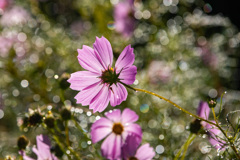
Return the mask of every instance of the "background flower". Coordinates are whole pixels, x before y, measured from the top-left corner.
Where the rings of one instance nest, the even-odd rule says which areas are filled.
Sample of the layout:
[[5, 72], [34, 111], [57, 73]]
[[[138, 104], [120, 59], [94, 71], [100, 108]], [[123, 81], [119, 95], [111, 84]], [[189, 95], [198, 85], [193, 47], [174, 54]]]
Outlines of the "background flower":
[[123, 156], [123, 157], [125, 160], [129, 160], [133, 159], [134, 160], [134, 158], [138, 160], [152, 160], [155, 155], [154, 149], [151, 147], [150, 146], [148, 143], [143, 145], [139, 147], [140, 142], [136, 139], [136, 136], [129, 134], [127, 137], [125, 142], [122, 148]]
[[[32, 149], [35, 154], [37, 155], [38, 159], [39, 160], [58, 160], [58, 158], [54, 156], [51, 152], [51, 146], [50, 141], [48, 137], [49, 136], [43, 135], [42, 134], [36, 137], [37, 148], [35, 147]], [[26, 160], [31, 159], [30, 157], [24, 156], [24, 160], [25, 158]]]
[[132, 36], [135, 27], [135, 23], [134, 14], [135, 12], [134, 7], [134, 0], [124, 0], [115, 5], [114, 10], [114, 16], [116, 31], [122, 34], [123, 36], [128, 37]]
[[[220, 134], [221, 136], [221, 131], [217, 128], [214, 126], [207, 123], [207, 126], [206, 124], [205, 128], [207, 131], [209, 138], [208, 137], [210, 144], [211, 142], [211, 145], [217, 149], [218, 151], [218, 149], [223, 150], [225, 150], [225, 144], [226, 142], [222, 140]], [[213, 121], [212, 121], [212, 122], [216, 123]]]
[[122, 113], [122, 115], [120, 109], [114, 110], [105, 114], [106, 118], [103, 117], [98, 120], [92, 125], [91, 130], [91, 138], [93, 143], [97, 143], [98, 142], [106, 137], [101, 146], [102, 155], [106, 158], [114, 160], [115, 159], [120, 158], [122, 154], [121, 149], [122, 146], [125, 142], [127, 135], [130, 134], [134, 135], [136, 139], [136, 144], [140, 144], [142, 136], [142, 132], [140, 127], [139, 125], [134, 123], [138, 120], [138, 116], [135, 112], [130, 109], [126, 108]]

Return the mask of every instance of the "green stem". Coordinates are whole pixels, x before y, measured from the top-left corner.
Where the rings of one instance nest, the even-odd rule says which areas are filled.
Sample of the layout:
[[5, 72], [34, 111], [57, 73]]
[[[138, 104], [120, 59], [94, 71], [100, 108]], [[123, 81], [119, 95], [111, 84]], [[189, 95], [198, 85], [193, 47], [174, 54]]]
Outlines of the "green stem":
[[183, 154], [181, 158], [181, 160], [184, 160], [187, 150], [189, 146], [196, 137], [196, 134], [190, 134], [189, 137], [186, 142], [184, 146], [184, 150]]
[[85, 138], [89, 139], [86, 133], [81, 127], [75, 119], [72, 120], [74, 121], [76, 128], [77, 126], [77, 129], [81, 131], [85, 137]]
[[178, 159], [180, 156], [184, 148], [184, 147], [187, 143], [191, 137], [192, 134], [190, 134], [187, 140], [181, 147], [175, 157], [174, 160], [178, 160]]
[[132, 86], [124, 85], [127, 87], [134, 90], [134, 91], [138, 91], [150, 94], [164, 100], [165, 101], [173, 105], [173, 106], [186, 113], [193, 117], [194, 117], [202, 121], [204, 121], [215, 126], [217, 126], [216, 124], [212, 122], [202, 118], [197, 115], [194, 114], [186, 110], [170, 100], [164, 97], [157, 94], [143, 89], [136, 88], [130, 87]]
[[213, 112], [214, 119], [217, 125], [219, 125], [215, 112], [214, 108], [210, 108], [212, 109], [212, 114]]
[[69, 132], [68, 125], [68, 121], [66, 119], [65, 124], [65, 128], [66, 142], [67, 146], [70, 146], [69, 137]]
[[[65, 148], [64, 148], [66, 144], [62, 143], [59, 139], [56, 133], [55, 134], [55, 130], [51, 129], [48, 129], [48, 128], [44, 125], [43, 125], [46, 130], [47, 128], [49, 132], [52, 134], [53, 138], [57, 144], [58, 144], [60, 148], [68, 157], [68, 159], [72, 159], [68, 153], [67, 153]], [[67, 148], [71, 153], [73, 155], [78, 159], [76, 160], [81, 160], [80, 156], [69, 146], [67, 146]]]
[[184, 109], [175, 103], [168, 99], [155, 93], [142, 89], [136, 88], [134, 88], [130, 86], [120, 82], [120, 83], [129, 88], [135, 91], [138, 91], [146, 93], [157, 97], [164, 100], [165, 101], [171, 104], [175, 107], [179, 109], [180, 110], [181, 110], [187, 114], [189, 114], [189, 115], [198, 119], [202, 121], [204, 121], [212, 125], [217, 127], [224, 135], [227, 139], [231, 148], [232, 148], [234, 152], [238, 158], [240, 160], [240, 155], [239, 155], [237, 150], [232, 140], [228, 137], [226, 133], [221, 127], [218, 123], [215, 123], [208, 120], [202, 118], [197, 115], [194, 114]]

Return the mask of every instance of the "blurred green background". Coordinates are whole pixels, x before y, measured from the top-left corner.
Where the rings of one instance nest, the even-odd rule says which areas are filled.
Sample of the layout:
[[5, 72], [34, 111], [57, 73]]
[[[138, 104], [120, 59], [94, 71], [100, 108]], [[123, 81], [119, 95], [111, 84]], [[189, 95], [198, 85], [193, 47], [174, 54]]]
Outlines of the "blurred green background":
[[[69, 107], [81, 126], [89, 136], [90, 125], [104, 113], [92, 114], [88, 107], [77, 104], [74, 98], [77, 92], [70, 89], [66, 81], [72, 73], [83, 69], [79, 64], [77, 58], [77, 49], [81, 49], [83, 44], [92, 47], [96, 37], [105, 36], [112, 45], [115, 61], [124, 48], [129, 44], [134, 48], [135, 58], [135, 64], [139, 70], [133, 86], [155, 92], [173, 101], [191, 112], [196, 113], [196, 109], [201, 100], [205, 101], [215, 97], [219, 103], [222, 92], [227, 91], [223, 99], [223, 110], [220, 121], [226, 123], [225, 117], [230, 111], [239, 109], [240, 103], [240, 83], [238, 79], [239, 51], [240, 33], [227, 17], [220, 15], [209, 15], [213, 9], [211, 5], [200, 0], [135, 0], [133, 14], [129, 15], [133, 19], [134, 29], [131, 36], [127, 37], [116, 31], [114, 15], [114, 9], [121, 0], [98, 0], [94, 1], [80, 0], [0, 0], [7, 2], [0, 7], [0, 150], [0, 160], [7, 155], [18, 157], [16, 141], [19, 136], [25, 134], [30, 140], [30, 146], [27, 153], [31, 154], [31, 146], [35, 144], [35, 136], [41, 133], [48, 133], [41, 126], [30, 128], [19, 127], [23, 124], [23, 118], [29, 114], [29, 109], [40, 109], [42, 115], [46, 115], [50, 109], [57, 119], [63, 107]], [[116, 108], [122, 109], [130, 108], [136, 111], [139, 116], [138, 122], [141, 126], [143, 131], [143, 143], [150, 143], [156, 152], [155, 159], [171, 160], [189, 135], [189, 125], [194, 119], [167, 103], [152, 96], [128, 90], [128, 99]], [[74, 127], [74, 123], [70, 123], [70, 140], [74, 149], [87, 159], [94, 159], [100, 148], [100, 143], [93, 146], [90, 140], [86, 138]], [[187, 153], [186, 159], [218, 159], [216, 150], [212, 148], [205, 135], [200, 135], [191, 145]], [[240, 116], [236, 115], [231, 119], [235, 123]], [[112, 110], [110, 104], [106, 110]], [[219, 105], [215, 108], [218, 114]], [[62, 159], [68, 159], [64, 155]]]

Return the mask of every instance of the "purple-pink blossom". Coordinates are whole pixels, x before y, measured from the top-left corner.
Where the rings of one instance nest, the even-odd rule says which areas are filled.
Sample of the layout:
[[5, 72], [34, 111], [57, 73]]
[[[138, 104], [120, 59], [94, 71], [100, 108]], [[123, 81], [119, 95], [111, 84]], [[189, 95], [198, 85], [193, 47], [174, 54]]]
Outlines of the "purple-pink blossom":
[[[207, 133], [209, 137], [209, 142], [217, 149], [224, 149], [224, 142], [223, 140], [219, 138], [219, 134], [222, 132], [214, 126], [206, 122], [202, 121], [201, 124], [206, 131], [207, 129]], [[200, 102], [197, 110], [197, 114], [198, 116], [207, 120], [208, 120], [209, 115], [210, 111], [210, 109], [207, 102]], [[214, 123], [216, 122], [214, 121], [210, 121]]]
[[4, 10], [7, 6], [9, 2], [9, 0], [0, 0], [0, 13], [1, 15], [1, 10]]
[[[58, 159], [55, 155], [51, 153], [51, 148], [50, 141], [48, 137], [49, 136], [44, 135], [40, 135], [36, 137], [37, 144], [37, 148], [35, 147], [32, 149], [33, 151], [37, 156], [38, 157], [37, 160], [58, 160]], [[24, 160], [34, 160], [30, 157], [26, 156], [25, 152], [24, 151], [20, 151], [20, 153], [23, 157]]]
[[[221, 131], [219, 129], [212, 125], [207, 123], [205, 127], [205, 128], [207, 131], [209, 141], [213, 147], [214, 146], [217, 149], [224, 150], [225, 148], [225, 141], [223, 141], [219, 135], [221, 134]], [[216, 122], [212, 121], [210, 121], [214, 123]]]
[[[207, 102], [205, 102], [201, 101], [199, 104], [198, 108], [197, 109], [197, 115], [202, 118], [208, 120], [210, 111], [210, 109]], [[202, 121], [201, 123], [204, 128], [207, 124], [205, 121]]]
[[133, 123], [138, 120], [138, 116], [135, 112], [130, 109], [126, 108], [122, 113], [122, 115], [119, 109], [114, 110], [105, 114], [106, 118], [104, 117], [101, 118], [94, 123], [91, 128], [91, 138], [93, 143], [96, 143], [100, 141], [105, 138], [105, 139], [102, 144], [101, 147], [102, 154], [105, 158], [114, 160], [122, 157], [122, 152], [121, 148], [125, 142], [127, 136], [130, 134], [134, 135], [135, 137], [136, 144], [139, 144], [141, 142], [142, 134], [141, 127], [137, 124]]
[[114, 11], [114, 15], [115, 25], [116, 31], [120, 33], [124, 36], [126, 37], [130, 37], [132, 34], [134, 30], [135, 26], [134, 11], [135, 13], [134, 6], [134, 0], [125, 0], [121, 2], [119, 2], [116, 6], [115, 4]]
[[115, 67], [112, 67], [113, 59], [113, 53], [111, 45], [109, 41], [105, 37], [100, 38], [96, 37], [96, 41], [93, 45], [93, 49], [89, 47], [84, 45], [82, 49], [78, 49], [78, 58], [80, 65], [88, 71], [79, 71], [71, 74], [71, 76], [68, 82], [71, 83], [70, 88], [74, 90], [80, 91], [75, 97], [78, 104], [82, 104], [84, 106], [89, 105], [89, 109], [93, 109], [93, 112], [102, 112], [107, 106], [110, 102], [111, 106], [115, 106], [121, 104], [121, 102], [126, 100], [128, 94], [124, 84], [130, 85], [135, 81], [135, 77], [137, 72], [137, 68], [133, 64], [135, 57], [133, 52], [133, 48], [129, 45], [124, 49], [118, 58], [115, 64]]
[[5, 27], [10, 27], [18, 25], [22, 25], [24, 24], [31, 18], [29, 13], [23, 8], [19, 6], [15, 6], [13, 7], [5, 12], [4, 13], [0, 20], [0, 24]]
[[139, 143], [140, 143], [133, 134], [129, 134], [127, 137], [125, 142], [122, 148], [123, 156], [122, 158], [125, 160], [152, 160], [152, 159], [155, 155], [154, 149], [151, 147], [150, 146], [148, 143], [143, 145], [139, 147]]

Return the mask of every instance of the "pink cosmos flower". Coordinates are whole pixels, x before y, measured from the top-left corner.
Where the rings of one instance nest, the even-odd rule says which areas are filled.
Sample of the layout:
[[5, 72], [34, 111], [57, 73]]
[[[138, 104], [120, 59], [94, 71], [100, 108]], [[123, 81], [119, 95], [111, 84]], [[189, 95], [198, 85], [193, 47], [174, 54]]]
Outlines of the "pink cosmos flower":
[[[0, 11], [3, 10], [7, 7], [8, 3], [9, 3], [8, 0], [0, 0]], [[0, 12], [0, 13], [1, 13], [2, 12]]]
[[101, 148], [102, 154], [105, 158], [114, 160], [120, 158], [121, 158], [122, 153], [121, 148], [123, 145], [127, 136], [130, 134], [134, 135], [136, 139], [136, 144], [138, 145], [141, 141], [142, 136], [142, 132], [140, 127], [139, 125], [134, 123], [138, 120], [138, 115], [133, 111], [127, 108], [122, 112], [122, 115], [120, 109], [114, 110], [105, 114], [106, 118], [103, 117], [98, 120], [92, 125], [91, 130], [91, 138], [93, 143], [100, 141], [105, 138], [105, 139], [102, 144]]
[[[207, 102], [205, 102], [201, 101], [199, 104], [198, 108], [197, 109], [197, 114], [198, 116], [207, 120], [209, 117], [210, 109]], [[206, 122], [202, 121], [201, 123], [204, 128], [207, 124]]]
[[114, 15], [116, 31], [120, 33], [124, 36], [126, 37], [130, 37], [132, 34], [134, 30], [135, 26], [134, 11], [135, 13], [134, 6], [134, 0], [125, 0], [121, 2], [120, 2], [116, 5], [115, 6], [114, 11]]
[[158, 84], [159, 82], [166, 83], [171, 79], [172, 72], [170, 68], [170, 67], [163, 62], [161, 61], [155, 61], [155, 60], [151, 62], [148, 70], [148, 75], [149, 79], [152, 84]]
[[[201, 124], [203, 127], [203, 128], [207, 130], [207, 133], [209, 137], [209, 142], [217, 149], [224, 149], [224, 141], [217, 136], [222, 132], [214, 126], [209, 124], [209, 123], [202, 121]], [[207, 120], [209, 116], [210, 110], [210, 109], [207, 102], [201, 102], [200, 101], [199, 106], [197, 110], [197, 115]], [[211, 122], [215, 123], [214, 121]]]
[[139, 142], [133, 134], [129, 134], [126, 139], [125, 143], [122, 148], [123, 156], [124, 160], [151, 160], [155, 155], [154, 149], [147, 143], [138, 148], [139, 144]]
[[[208, 136], [209, 141], [213, 147], [214, 146], [217, 149], [224, 150], [225, 148], [225, 143], [219, 136], [221, 132], [221, 131], [214, 126], [207, 123], [207, 126], [206, 124], [205, 128], [208, 132], [207, 133], [209, 137]], [[214, 121], [211, 122], [215, 123]]]
[[[37, 155], [38, 159], [36, 160], [58, 160], [58, 158], [53, 155], [50, 150], [51, 148], [50, 142], [49, 138], [45, 135], [40, 135], [36, 137], [37, 143], [37, 148], [35, 147], [33, 148], [33, 152]], [[25, 152], [21, 151], [20, 150], [20, 154], [23, 156], [24, 160], [33, 160], [33, 159], [27, 156], [26, 156]]]
[[22, 25], [24, 24], [31, 18], [29, 13], [23, 8], [19, 6], [15, 6], [8, 10], [4, 13], [0, 20], [0, 24], [5, 27], [10, 27], [18, 25]]
[[82, 49], [78, 49], [78, 58], [80, 65], [88, 71], [79, 71], [72, 74], [68, 82], [71, 83], [70, 87], [71, 89], [80, 91], [75, 97], [78, 103], [84, 106], [89, 105], [89, 109], [93, 109], [93, 112], [102, 112], [107, 106], [110, 102], [111, 106], [115, 106], [121, 104], [121, 102], [126, 100], [128, 94], [126, 89], [123, 84], [129, 85], [134, 83], [137, 69], [133, 64], [135, 57], [133, 52], [133, 48], [129, 45], [124, 49], [118, 58], [115, 64], [115, 68], [112, 67], [113, 59], [113, 53], [111, 45], [109, 41], [105, 37], [100, 38], [96, 37], [96, 41], [93, 45], [93, 49], [89, 47], [84, 45]]

